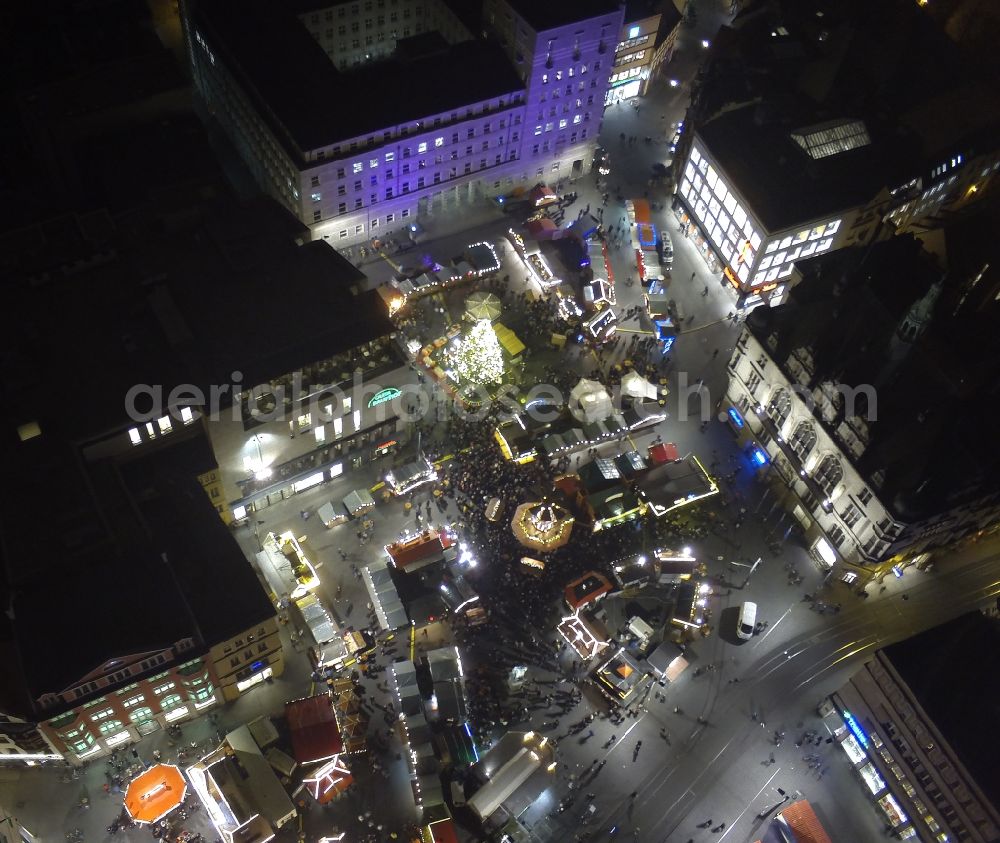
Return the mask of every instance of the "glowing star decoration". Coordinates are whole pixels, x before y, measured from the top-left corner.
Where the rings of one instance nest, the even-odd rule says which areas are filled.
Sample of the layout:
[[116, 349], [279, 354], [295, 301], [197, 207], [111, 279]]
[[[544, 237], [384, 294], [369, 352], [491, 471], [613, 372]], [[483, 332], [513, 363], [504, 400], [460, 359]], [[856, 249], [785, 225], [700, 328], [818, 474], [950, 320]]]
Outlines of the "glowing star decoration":
[[463, 381], [475, 384], [497, 384], [501, 382], [504, 371], [504, 361], [501, 347], [489, 320], [480, 320], [463, 336], [454, 340], [449, 355], [456, 372]]

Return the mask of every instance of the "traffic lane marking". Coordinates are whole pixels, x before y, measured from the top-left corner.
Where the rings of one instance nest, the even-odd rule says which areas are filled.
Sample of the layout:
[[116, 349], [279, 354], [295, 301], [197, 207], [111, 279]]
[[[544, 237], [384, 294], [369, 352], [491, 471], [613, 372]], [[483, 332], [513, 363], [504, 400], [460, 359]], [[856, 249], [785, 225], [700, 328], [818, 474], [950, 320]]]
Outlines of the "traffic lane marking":
[[767, 788], [780, 772], [780, 766], [767, 781], [747, 803], [743, 810], [740, 813], [727, 827], [719, 839], [722, 840], [733, 830], [735, 826], [749, 809], [752, 802], [757, 799], [762, 792]]

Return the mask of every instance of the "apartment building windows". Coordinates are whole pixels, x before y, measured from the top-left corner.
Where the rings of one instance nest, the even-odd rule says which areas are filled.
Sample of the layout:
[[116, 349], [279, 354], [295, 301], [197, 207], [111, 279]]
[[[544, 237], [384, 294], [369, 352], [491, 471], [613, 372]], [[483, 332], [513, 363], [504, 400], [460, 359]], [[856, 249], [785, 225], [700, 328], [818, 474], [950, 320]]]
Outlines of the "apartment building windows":
[[817, 436], [815, 429], [812, 423], [807, 421], [803, 421], [796, 427], [789, 443], [792, 449], [802, 461], [816, 444]]
[[844, 472], [839, 459], [832, 454], [828, 454], [821, 462], [813, 477], [823, 490], [828, 498], [832, 495], [837, 486], [843, 479]]
[[850, 502], [848, 505], [840, 515], [840, 517], [843, 522], [849, 529], [853, 529], [861, 518], [861, 513], [857, 506]]
[[787, 389], [780, 389], [775, 392], [767, 406], [766, 411], [766, 415], [779, 430], [784, 424], [791, 412], [791, 398]]
[[834, 525], [827, 533], [830, 539], [836, 547], [840, 548], [846, 539], [846, 535], [843, 529], [838, 525]]

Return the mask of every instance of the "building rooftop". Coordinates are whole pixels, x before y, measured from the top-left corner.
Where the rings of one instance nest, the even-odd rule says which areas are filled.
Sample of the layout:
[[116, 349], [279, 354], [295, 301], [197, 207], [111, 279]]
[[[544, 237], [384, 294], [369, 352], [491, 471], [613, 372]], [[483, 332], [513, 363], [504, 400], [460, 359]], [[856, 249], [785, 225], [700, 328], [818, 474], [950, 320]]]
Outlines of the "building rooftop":
[[[547, 2], [535, 2], [535, 0], [505, 0], [536, 32], [538, 32], [572, 24], [605, 14], [617, 14], [620, 7], [618, 0], [547, 0]], [[617, 39], [619, 32], [608, 33], [612, 39]]]
[[396, 126], [522, 91], [523, 83], [498, 45], [477, 39], [431, 51], [417, 50], [411, 60], [395, 57], [340, 71], [286, 3], [263, 0], [201, 0], [194, 12], [195, 24], [204, 28], [207, 42], [241, 82], [249, 95], [257, 99], [261, 114], [272, 122], [278, 138], [300, 164], [305, 152]]
[[1000, 714], [1000, 622], [979, 612], [969, 612], [955, 619], [885, 648], [882, 652], [981, 788], [994, 805], [1000, 804], [1000, 781], [996, 774], [996, 761], [1000, 753], [1000, 740], [995, 725]]
[[[697, 132], [705, 144], [706, 150], [749, 204], [750, 208], [769, 231], [775, 232], [803, 222], [824, 218], [873, 199], [882, 187], [896, 187], [919, 168], [912, 144], [899, 134], [891, 135], [853, 115], [822, 122], [807, 110], [798, 110], [798, 117], [785, 114], [780, 117], [766, 105], [751, 103], [724, 113], [701, 125]], [[847, 135], [832, 142], [828, 139], [834, 135]]]
[[288, 702], [285, 706], [285, 716], [290, 730], [294, 757], [299, 764], [309, 764], [332, 758], [343, 751], [343, 743], [330, 695], [325, 693]]
[[[134, 384], [162, 384], [167, 394], [177, 384], [192, 384], [204, 390], [213, 384], [231, 384], [233, 371], [242, 371], [244, 384], [262, 383], [393, 331], [383, 303], [375, 292], [353, 293], [365, 277], [324, 241], [305, 242], [303, 227], [271, 199], [260, 199], [241, 204], [224, 199], [201, 208], [181, 230], [153, 234], [116, 231], [109, 243], [68, 266], [51, 266], [44, 255], [21, 255], [6, 293], [10, 309], [22, 316], [8, 327], [3, 345], [5, 364], [0, 384], [12, 399], [14, 424], [38, 420], [47, 432], [59, 431], [75, 442], [125, 424], [124, 397]], [[81, 349], [86, 349], [86, 370], [80, 373]], [[45, 270], [34, 272], [39, 260]]]
[[[845, 249], [801, 264], [804, 277], [780, 308], [759, 308], [747, 319], [747, 326], [794, 382], [787, 365], [791, 352], [807, 348], [815, 370], [807, 382], [810, 389], [826, 382], [860, 387], [854, 413], [876, 417], [865, 425], [868, 447], [853, 461], [861, 475], [872, 482], [882, 501], [902, 520], [916, 520], [996, 489], [1000, 468], [1000, 445], [980, 433], [982, 420], [1000, 413], [1000, 397], [995, 386], [1000, 380], [1000, 341], [995, 330], [1000, 303], [981, 294], [1000, 289], [997, 271], [988, 271], [973, 288], [971, 275], [959, 271], [945, 273], [914, 238], [903, 235], [868, 249]], [[914, 342], [901, 341], [897, 330], [905, 316], [926, 296], [936, 282], [942, 283], [926, 332]], [[825, 425], [833, 437], [843, 418], [843, 408]], [[862, 385], [873, 385], [877, 401], [870, 409]], [[973, 246], [984, 260], [989, 240]], [[955, 258], [969, 266], [974, 258], [965, 252]], [[843, 448], [845, 458], [852, 459], [849, 449]]]
[[[111, 659], [168, 648], [190, 636], [197, 644], [190, 658], [205, 652], [197, 642], [216, 643], [275, 615], [273, 607], [228, 529], [221, 521], [195, 476], [216, 466], [209, 444], [200, 430], [162, 450], [129, 452], [124, 459], [87, 459], [81, 450], [44, 432], [8, 453], [5, 463], [17, 479], [17, 492], [4, 494], [3, 524], [7, 538], [3, 550], [6, 588], [15, 612], [13, 630], [29, 699], [66, 690]], [[80, 621], [87, 634], [67, 635], [61, 625], [68, 618], [80, 618], [81, 605], [86, 607], [86, 619]]]

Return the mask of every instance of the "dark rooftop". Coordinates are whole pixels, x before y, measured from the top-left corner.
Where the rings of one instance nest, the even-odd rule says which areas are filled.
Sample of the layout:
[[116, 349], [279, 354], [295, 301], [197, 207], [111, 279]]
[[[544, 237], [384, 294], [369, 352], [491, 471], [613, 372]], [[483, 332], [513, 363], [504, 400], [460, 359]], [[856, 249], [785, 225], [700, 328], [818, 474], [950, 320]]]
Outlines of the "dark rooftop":
[[[542, 2], [535, 0], [507, 0], [510, 6], [534, 28], [536, 32], [568, 25], [607, 13], [617, 13], [619, 8], [618, 0], [546, 0]], [[618, 37], [617, 31], [612, 37]]]
[[942, 733], [988, 798], [996, 805], [1000, 805], [1000, 778], [996, 774], [996, 764], [1000, 751], [1000, 734], [994, 726], [1000, 717], [1000, 622], [979, 612], [971, 612], [886, 648], [883, 652], [937, 728]]
[[[869, 182], [895, 187], [922, 172], [929, 172], [944, 152], [984, 144], [983, 135], [995, 138], [1000, 118], [1000, 101], [992, 95], [987, 74], [965, 60], [956, 46], [917, 4], [905, 0], [886, 0], [875, 5], [862, 0], [771, 0], [749, 5], [715, 36], [691, 108], [690, 124], [717, 145], [731, 165], [752, 204], [760, 203], [763, 223], [780, 225], [789, 215], [842, 206]], [[871, 134], [873, 145], [818, 161], [816, 167], [786, 136], [795, 128], [849, 118], [863, 119]], [[803, 196], [810, 193], [818, 199], [803, 206]], [[733, 118], [725, 112], [734, 107], [741, 113]]]
[[[903, 234], [869, 249], [846, 249], [801, 264], [804, 279], [793, 289], [787, 302], [778, 308], [759, 308], [747, 319], [747, 326], [762, 344], [776, 340], [773, 357], [784, 368], [794, 349], [809, 348], [816, 368], [807, 385], [810, 389], [825, 382], [852, 386], [873, 385], [877, 393], [876, 418], [867, 424], [869, 445], [854, 462], [860, 474], [870, 480], [881, 471], [880, 497], [902, 520], [917, 520], [995, 489], [1000, 471], [1000, 448], [994, 438], [982, 436], [982, 422], [1000, 413], [1000, 340], [995, 329], [1000, 304], [977, 293], [968, 285], [974, 276], [957, 267], [946, 274], [913, 237]], [[937, 281], [943, 285], [926, 332], [913, 343], [901, 341], [896, 331], [903, 318]], [[981, 291], [1000, 289], [997, 272], [987, 272], [976, 287]], [[983, 261], [992, 244], [983, 240], [969, 246]], [[862, 394], [855, 407], [858, 415], [865, 416], [869, 410]], [[843, 408], [826, 427], [832, 434], [842, 421]], [[976, 259], [967, 252], [958, 258], [970, 266]]]
[[[815, 160], [791, 138], [792, 133], [824, 122], [813, 112], [800, 111], [797, 120], [786, 113], [780, 119], [765, 104], [748, 104], [722, 114], [698, 128], [710, 157], [716, 161], [765, 227], [772, 232], [850, 209], [874, 198], [882, 187], [896, 187], [920, 168], [912, 144], [900, 134], [889, 135], [881, 127], [865, 122], [872, 144]], [[839, 117], [854, 118], [858, 115], [844, 114]]]
[[[205, 433], [195, 428], [165, 449], [127, 453], [125, 459], [88, 459], [71, 444], [46, 434], [19, 444], [4, 462], [18, 479], [17, 489], [4, 493], [4, 579], [13, 597], [15, 638], [20, 654], [20, 665], [31, 699], [66, 689], [111, 658], [164, 649], [189, 636], [213, 644], [274, 615], [273, 607], [227, 527], [223, 524], [195, 476], [216, 466]], [[79, 618], [77, 635], [65, 625]], [[46, 469], [61, 464], [58, 474]]]
[[[45, 430], [68, 425], [67, 436], [74, 441], [124, 423], [124, 397], [134, 383], [164, 384], [166, 394], [176, 384], [229, 384], [233, 370], [243, 371], [245, 384], [261, 383], [393, 331], [383, 304], [376, 292], [352, 293], [365, 277], [324, 241], [300, 243], [304, 227], [269, 198], [237, 205], [227, 200], [205, 207], [184, 230], [141, 237], [119, 234], [98, 259], [67, 276], [53, 268], [46, 283], [29, 284], [31, 257], [26, 258], [21, 284], [8, 286], [9, 308], [21, 315], [4, 337], [5, 365], [0, 385], [18, 398], [19, 424], [38, 419]], [[59, 401], [53, 404], [52, 383], [59, 383]], [[86, 369], [80, 369], [80, 350], [86, 348]]]
[[523, 90], [523, 83], [498, 45], [482, 40], [467, 41], [405, 61], [395, 58], [365, 64], [349, 71], [339, 70], [287, 5], [266, 0], [202, 0], [195, 11], [196, 20], [204, 27], [210, 46], [217, 51], [251, 94], [259, 99], [264, 118], [273, 115], [278, 135], [298, 160], [301, 153], [397, 125], [414, 122], [477, 102], [497, 98]]

